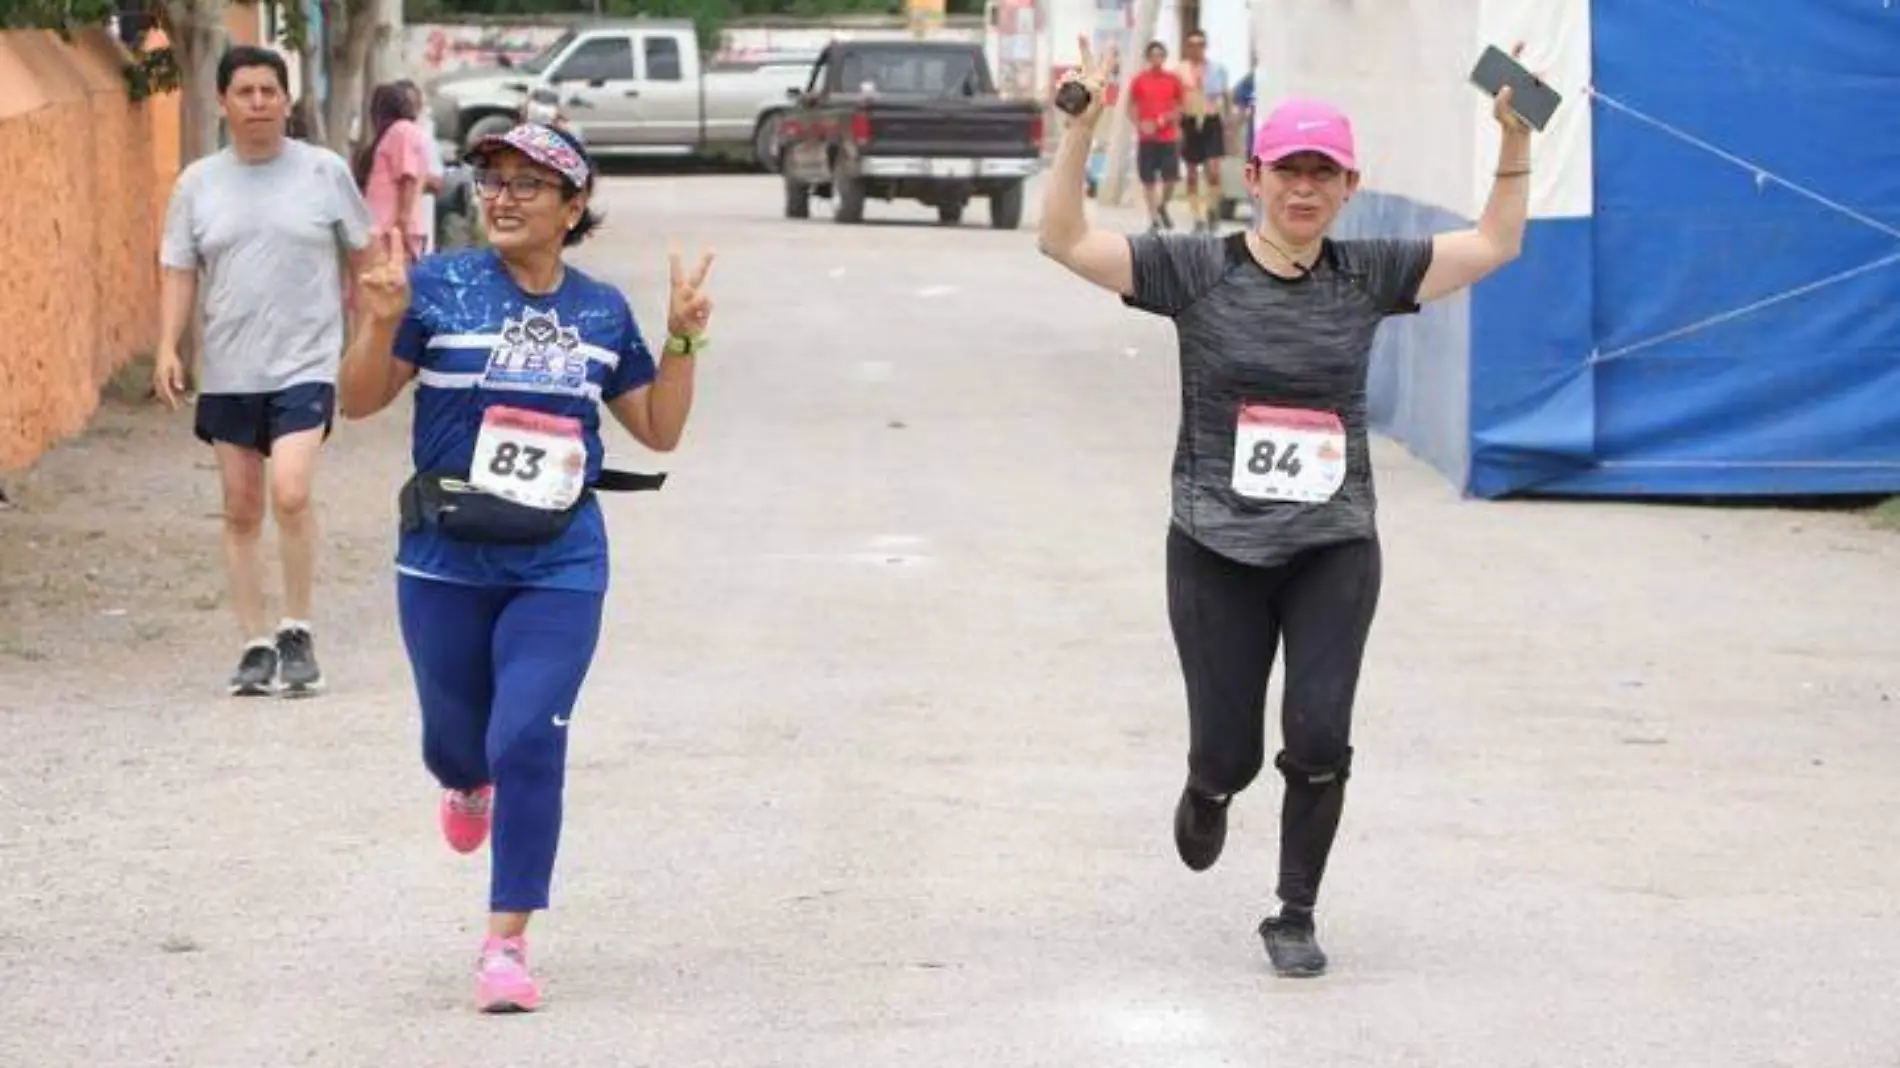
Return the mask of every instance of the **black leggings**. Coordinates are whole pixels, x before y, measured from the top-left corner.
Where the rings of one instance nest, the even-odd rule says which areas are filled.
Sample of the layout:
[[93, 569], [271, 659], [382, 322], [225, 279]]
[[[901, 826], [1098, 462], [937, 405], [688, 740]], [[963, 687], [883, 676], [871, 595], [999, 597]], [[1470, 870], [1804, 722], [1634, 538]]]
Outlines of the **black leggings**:
[[1296, 907], [1312, 909], [1338, 825], [1351, 761], [1350, 726], [1360, 666], [1380, 593], [1383, 560], [1376, 537], [1306, 551], [1283, 565], [1263, 568], [1239, 563], [1201, 546], [1173, 527], [1166, 546], [1169, 612], [1186, 686], [1190, 722], [1189, 785], [1212, 797], [1238, 793], [1252, 782], [1265, 764], [1265, 702], [1277, 646], [1284, 640], [1286, 659], [1281, 748], [1274, 763], [1286, 781], [1281, 823], [1279, 899]]

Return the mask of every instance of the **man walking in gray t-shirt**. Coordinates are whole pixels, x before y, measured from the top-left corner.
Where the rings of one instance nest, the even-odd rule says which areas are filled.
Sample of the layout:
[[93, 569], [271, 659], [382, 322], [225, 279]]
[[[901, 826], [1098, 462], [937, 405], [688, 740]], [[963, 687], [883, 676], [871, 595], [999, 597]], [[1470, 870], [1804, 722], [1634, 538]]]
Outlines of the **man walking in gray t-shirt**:
[[[230, 686], [233, 695], [310, 694], [322, 687], [310, 624], [316, 533], [309, 492], [320, 447], [329, 434], [335, 406], [335, 382], [345, 341], [344, 288], [370, 246], [372, 219], [343, 159], [330, 150], [287, 138], [288, 74], [284, 59], [268, 49], [237, 45], [221, 58], [216, 81], [231, 144], [183, 169], [170, 200], [161, 247], [163, 311], [155, 381], [160, 398], [175, 408], [184, 382], [177, 346], [200, 295], [205, 322], [194, 433], [214, 448], [222, 482], [227, 580], [246, 646]], [[267, 457], [271, 508], [277, 524], [285, 590], [285, 614], [274, 633], [267, 628], [259, 549], [264, 511]]]

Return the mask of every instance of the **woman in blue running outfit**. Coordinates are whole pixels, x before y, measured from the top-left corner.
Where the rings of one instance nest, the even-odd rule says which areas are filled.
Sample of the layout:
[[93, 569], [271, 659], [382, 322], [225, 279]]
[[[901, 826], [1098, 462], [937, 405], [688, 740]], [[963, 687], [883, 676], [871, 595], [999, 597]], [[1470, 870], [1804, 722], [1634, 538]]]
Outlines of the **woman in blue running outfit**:
[[397, 586], [401, 627], [420, 702], [424, 764], [443, 788], [439, 824], [452, 849], [469, 854], [493, 836], [488, 930], [478, 958], [476, 1004], [484, 1012], [532, 1011], [541, 995], [528, 966], [525, 933], [532, 913], [546, 908], [559, 835], [569, 721], [597, 644], [608, 575], [608, 541], [594, 490], [632, 487], [603, 480], [600, 404], [641, 444], [664, 453], [679, 443], [693, 401], [695, 357], [705, 345], [711, 304], [703, 290], [712, 260], [710, 251], [689, 274], [674, 253], [664, 355], [656, 365], [624, 294], [563, 262], [563, 252], [595, 229], [593, 164], [577, 139], [548, 125], [525, 124], [476, 144], [469, 153], [490, 248], [428, 258], [405, 270], [400, 234], [383, 235], [383, 256], [361, 279], [362, 321], [340, 368], [339, 404], [346, 417], [358, 420], [382, 410], [413, 381], [412, 479], [402, 489]]

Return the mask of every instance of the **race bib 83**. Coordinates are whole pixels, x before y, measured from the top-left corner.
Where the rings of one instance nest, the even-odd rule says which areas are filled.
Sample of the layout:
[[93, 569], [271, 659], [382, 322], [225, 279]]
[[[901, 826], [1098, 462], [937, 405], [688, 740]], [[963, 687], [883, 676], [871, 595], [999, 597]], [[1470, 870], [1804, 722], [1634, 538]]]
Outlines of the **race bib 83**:
[[1347, 466], [1347, 438], [1342, 422], [1334, 412], [1244, 404], [1237, 419], [1231, 484], [1238, 495], [1257, 500], [1315, 503], [1331, 499], [1343, 485]]
[[573, 505], [584, 488], [587, 453], [579, 419], [497, 405], [486, 410], [475, 448], [468, 481], [485, 491], [529, 507], [561, 512]]

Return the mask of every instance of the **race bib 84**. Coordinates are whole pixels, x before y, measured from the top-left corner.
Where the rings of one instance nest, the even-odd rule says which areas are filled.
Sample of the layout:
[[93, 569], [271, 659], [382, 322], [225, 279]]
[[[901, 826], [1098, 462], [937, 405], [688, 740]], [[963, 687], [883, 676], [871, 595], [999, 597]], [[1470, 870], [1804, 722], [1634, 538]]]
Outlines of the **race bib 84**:
[[1347, 440], [1344, 426], [1335, 412], [1244, 404], [1237, 419], [1231, 484], [1238, 495], [1257, 500], [1315, 503], [1331, 499], [1343, 485], [1347, 466]]

